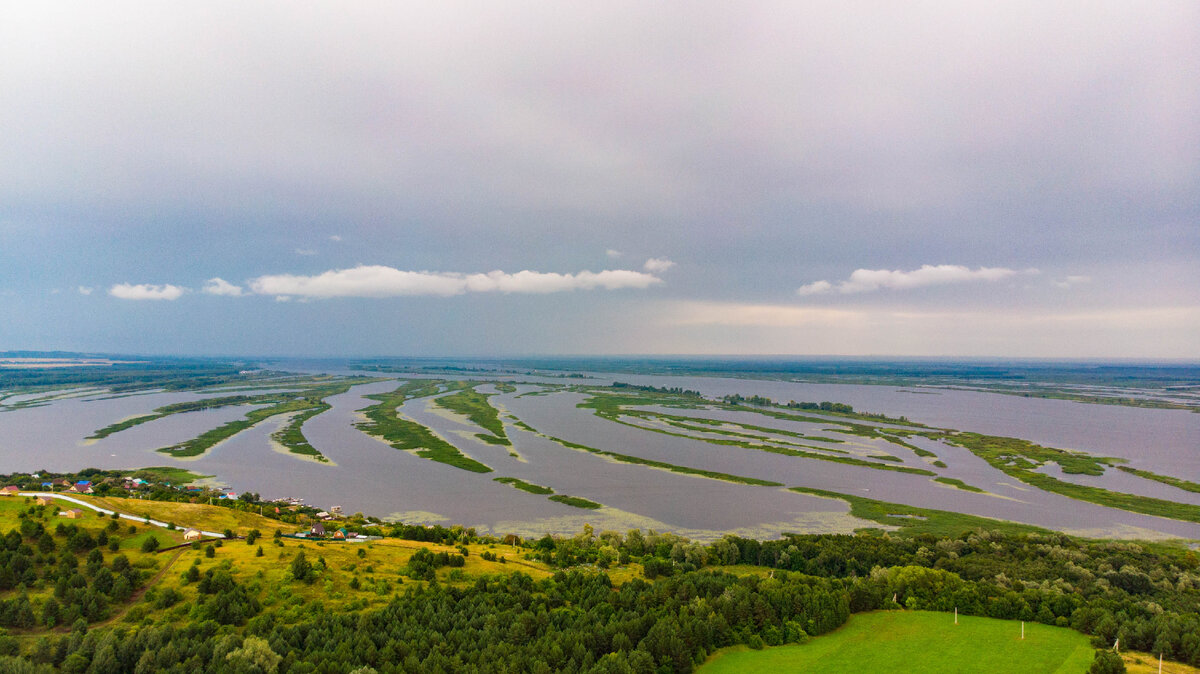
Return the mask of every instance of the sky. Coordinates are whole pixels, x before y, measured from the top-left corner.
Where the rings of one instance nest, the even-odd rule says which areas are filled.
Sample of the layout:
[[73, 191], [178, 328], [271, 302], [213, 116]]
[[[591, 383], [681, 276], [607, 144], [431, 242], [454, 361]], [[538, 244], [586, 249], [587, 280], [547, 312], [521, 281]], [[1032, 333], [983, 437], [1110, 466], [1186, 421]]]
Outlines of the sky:
[[597, 354], [745, 354], [1146, 358], [1200, 360], [1200, 2], [541, 2], [118, 2], [11, 3], [0, 26], [0, 348], [147, 354], [362, 356]]

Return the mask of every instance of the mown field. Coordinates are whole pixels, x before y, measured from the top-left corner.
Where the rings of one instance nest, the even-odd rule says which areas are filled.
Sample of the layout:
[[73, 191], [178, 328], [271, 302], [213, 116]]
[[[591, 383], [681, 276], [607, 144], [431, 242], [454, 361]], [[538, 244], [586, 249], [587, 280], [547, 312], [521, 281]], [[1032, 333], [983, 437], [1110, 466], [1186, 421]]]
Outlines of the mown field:
[[952, 672], [988, 674], [1026, 674], [1034, 672], [1069, 674], [1087, 672], [1095, 653], [1086, 636], [1072, 630], [1026, 622], [1024, 640], [1020, 639], [1020, 622], [961, 616], [956, 626], [952, 614], [920, 611], [884, 611], [855, 615], [841, 628], [827, 635], [812, 639], [807, 643], [755, 650], [741, 646], [717, 652], [698, 672], [706, 674], [785, 671], [853, 674], [895, 672]]

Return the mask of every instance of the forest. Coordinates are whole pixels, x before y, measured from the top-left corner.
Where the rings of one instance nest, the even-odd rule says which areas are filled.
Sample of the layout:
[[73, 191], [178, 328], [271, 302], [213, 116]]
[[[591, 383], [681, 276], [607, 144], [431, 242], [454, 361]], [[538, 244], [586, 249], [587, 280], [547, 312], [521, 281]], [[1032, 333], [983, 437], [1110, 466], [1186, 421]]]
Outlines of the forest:
[[[501, 542], [465, 529], [383, 523], [357, 515], [344, 521], [346, 528], [383, 537], [423, 541], [390, 581], [332, 561], [319, 549], [295, 549], [278, 536], [262, 541], [256, 528], [232, 547], [264, 560], [264, 545], [283, 569], [282, 585], [315, 589], [315, 599], [286, 594], [243, 569], [242, 559], [220, 551], [221, 541], [192, 544], [194, 559], [178, 577], [178, 587], [145, 587], [159, 541], [148, 537], [131, 553], [135, 528], [104, 518], [85, 526], [54, 519], [49, 508], [8, 502], [16, 523], [0, 539], [0, 623], [12, 633], [0, 637], [0, 670], [92, 672], [419, 672], [440, 671], [689, 672], [716, 650], [736, 643], [755, 648], [802, 642], [840, 627], [852, 613], [881, 610], [929, 610], [1046, 623], [1093, 635], [1096, 648], [1107, 649], [1118, 638], [1124, 648], [1162, 654], [1169, 660], [1200, 665], [1200, 564], [1194, 551], [1167, 544], [1089, 541], [1049, 532], [1012, 534], [976, 528], [957, 535], [788, 535], [779, 540], [761, 541], [730, 536], [705, 546], [670, 533], [583, 530], [576, 536], [504, 541], [522, 559], [553, 571], [536, 578], [515, 561], [497, 560]], [[465, 561], [477, 554], [483, 543], [482, 558], [501, 562], [502, 572], [464, 574]], [[347, 594], [327, 590], [350, 576]], [[387, 602], [370, 605], [363, 598], [382, 593]]]

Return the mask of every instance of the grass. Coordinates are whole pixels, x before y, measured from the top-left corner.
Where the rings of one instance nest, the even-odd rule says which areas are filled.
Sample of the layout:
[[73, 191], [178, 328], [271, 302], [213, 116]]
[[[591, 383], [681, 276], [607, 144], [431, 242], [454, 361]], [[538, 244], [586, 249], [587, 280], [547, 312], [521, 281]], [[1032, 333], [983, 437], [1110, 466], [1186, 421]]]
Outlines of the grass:
[[202, 503], [186, 503], [110, 497], [85, 496], [77, 497], [101, 507], [136, 516], [174, 524], [181, 529], [189, 527], [219, 532], [229, 529], [242, 536], [254, 528], [268, 535], [280, 527], [289, 532], [292, 527], [286, 523], [260, 516], [255, 512], [245, 511]]
[[[622, 420], [622, 416], [646, 419], [664, 415], [656, 413], [626, 409], [631, 406], [654, 404], [670, 407], [699, 408], [694, 397], [652, 393], [640, 396], [597, 394], [593, 390], [593, 395], [576, 406], [591, 409], [596, 415], [607, 420], [641, 430], [720, 445], [732, 446], [787, 455], [912, 474], [934, 476], [934, 472], [924, 469], [871, 461], [855, 457], [824, 454], [792, 448], [807, 446], [799, 445], [785, 447], [733, 439], [717, 439], [672, 432], [665, 429], [642, 426]], [[787, 420], [845, 424], [848, 429], [829, 429], [841, 432], [869, 437], [884, 437], [872, 427], [848, 422], [810, 417], [804, 417], [739, 405], [724, 405], [723, 408], [738, 411], [746, 411]], [[713, 425], [726, 423], [722, 421], [689, 417], [674, 417], [688, 422]], [[819, 447], [806, 448], [822, 451], [829, 451]]]
[[784, 486], [783, 483], [682, 466], [599, 449], [547, 435], [537, 433], [542, 437], [555, 442], [565, 447], [608, 457], [620, 462], [667, 470], [682, 474], [721, 480], [741, 484], [776, 487]]
[[[1122, 651], [1121, 655], [1125, 663], [1128, 674], [1155, 674], [1159, 672], [1158, 656], [1145, 653], [1126, 651]], [[1162, 674], [1200, 674], [1200, 669], [1181, 663], [1163, 660]]]
[[437, 405], [466, 416], [469, 420], [490, 433], [492, 435], [476, 434], [483, 440], [492, 444], [503, 445], [510, 445], [497, 409], [489, 404], [487, 395], [480, 393], [473, 388], [468, 388], [452, 394], [440, 397], [435, 401]]
[[792, 491], [846, 501], [850, 504], [850, 512], [852, 516], [900, 528], [896, 533], [907, 537], [925, 533], [947, 537], [956, 537], [967, 531], [976, 529], [997, 530], [1007, 534], [1048, 533], [1048, 530], [1030, 525], [946, 511], [885, 502], [831, 491], [793, 486]]
[[1118, 469], [1145, 479], [1151, 480], [1170, 485], [1180, 489], [1196, 493], [1200, 493], [1200, 483], [1193, 482], [1179, 478], [1155, 473], [1139, 469], [1135, 469], [1127, 466], [1118, 466]]
[[[144, 540], [152, 537], [158, 539], [161, 548], [182, 543], [182, 529], [174, 531], [128, 520], [119, 520], [117, 531], [107, 535], [119, 539], [119, 552], [128, 558], [132, 566], [153, 574], [165, 563], [164, 557], [140, 551]], [[78, 519], [68, 519], [54, 515], [52, 506], [34, 509], [44, 517], [40, 522], [52, 533], [59, 523], [74, 525], [86, 531], [95, 539], [114, 520], [88, 509], [83, 509], [83, 516]], [[32, 499], [13, 497], [0, 498], [0, 531], [7, 532], [19, 526], [21, 512], [29, 509], [32, 504]], [[44, 583], [40, 581], [27, 588], [28, 594], [35, 607], [39, 607], [54, 594], [55, 586], [51, 583]], [[12, 599], [20, 595], [20, 588], [0, 591], [0, 600]], [[44, 627], [34, 630], [12, 630], [21, 638], [26, 638], [33, 633], [46, 633]], [[107, 564], [116, 553], [103, 546], [102, 551]], [[76, 506], [64, 502], [59, 504], [61, 510]], [[109, 615], [117, 613], [121, 607], [114, 607]], [[63, 547], [63, 539], [56, 537], [58, 545]], [[134, 526], [136, 531], [130, 534], [129, 527]]]
[[507, 484], [521, 490], [534, 494], [544, 495], [553, 494], [554, 490], [548, 487], [542, 486], [527, 482], [518, 478], [510, 477], [497, 477], [492, 479], [500, 483]]
[[1087, 672], [1095, 653], [1085, 635], [1068, 629], [1031, 622], [1025, 623], [1025, 638], [1021, 640], [1021, 622], [961, 615], [956, 626], [952, 614], [920, 611], [882, 611], [853, 615], [845, 625], [836, 631], [802, 644], [754, 650], [741, 646], [720, 651], [698, 670], [703, 674], [723, 674], [733, 672], [775, 672], [794, 671], [849, 674], [897, 672], [953, 672], [989, 674], [1048, 672], [1067, 674]]
[[959, 479], [946, 477], [935, 477], [934, 481], [968, 491], [979, 493], [986, 493], [985, 490], [966, 483]]
[[1200, 523], [1200, 506], [1131, 494], [1063, 481], [1033, 470], [1048, 462], [1054, 461], [1060, 465], [1064, 473], [1102, 475], [1106, 466], [1111, 466], [1122, 459], [1102, 457], [1044, 447], [1025, 440], [963, 432], [947, 432], [942, 436], [945, 441], [964, 447], [1008, 475], [1040, 489], [1100, 505], [1149, 515]]
[[269, 407], [252, 410], [242, 419], [229, 422], [189, 440], [172, 446], [159, 449], [156, 451], [178, 457], [190, 457], [201, 456], [217, 444], [273, 416], [312, 409], [314, 405], [308, 400], [300, 399], [283, 401]]
[[587, 509], [598, 509], [603, 507], [602, 504], [579, 497], [564, 495], [558, 495], [550, 496], [549, 500], [578, 508]]
[[361, 410], [367, 420], [355, 425], [362, 431], [382, 439], [396, 449], [414, 452], [418, 456], [473, 472], [482, 473], [493, 472], [491, 468], [465, 455], [456, 447], [435, 434], [431, 429], [416, 422], [400, 418], [396, 409], [408, 399], [427, 396], [438, 392], [437, 382], [425, 381], [411, 381], [401, 385], [393, 392], [365, 396], [380, 402]]
[[[97, 430], [86, 439], [102, 439], [108, 436], [144, 423], [160, 419], [173, 414], [213, 409], [234, 405], [251, 404], [259, 401], [262, 397], [240, 395], [185, 402], [163, 406], [155, 409], [152, 414], [142, 415], [123, 420], [109, 425]], [[276, 395], [271, 399], [277, 399]]]
[[202, 475], [189, 470], [175, 467], [147, 467], [135, 471], [132, 476], [153, 482], [162, 482], [174, 485], [185, 485], [204, 478], [214, 477], [210, 475]]
[[317, 406], [296, 415], [282, 428], [272, 434], [272, 438], [287, 448], [290, 452], [307, 456], [311, 456], [322, 462], [330, 461], [319, 451], [312, 447], [303, 434], [301, 428], [306, 421], [319, 414], [331, 409], [331, 405], [322, 401]]

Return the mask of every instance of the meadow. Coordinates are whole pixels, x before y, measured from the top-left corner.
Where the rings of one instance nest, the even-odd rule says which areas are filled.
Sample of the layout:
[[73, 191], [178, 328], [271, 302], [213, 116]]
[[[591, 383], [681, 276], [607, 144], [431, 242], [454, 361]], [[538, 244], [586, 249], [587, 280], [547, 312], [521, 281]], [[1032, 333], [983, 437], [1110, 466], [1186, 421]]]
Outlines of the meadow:
[[1069, 629], [1030, 623], [1025, 625], [1025, 638], [1021, 639], [1020, 622], [960, 615], [956, 626], [953, 614], [921, 611], [888, 611], [857, 614], [838, 630], [805, 643], [753, 650], [743, 645], [719, 651], [697, 670], [701, 674], [724, 674], [791, 671], [836, 674], [931, 672], [958, 672], [964, 674], [1024, 674], [1035, 672], [1062, 674], [1080, 674], [1087, 672], [1095, 654], [1086, 637]]

